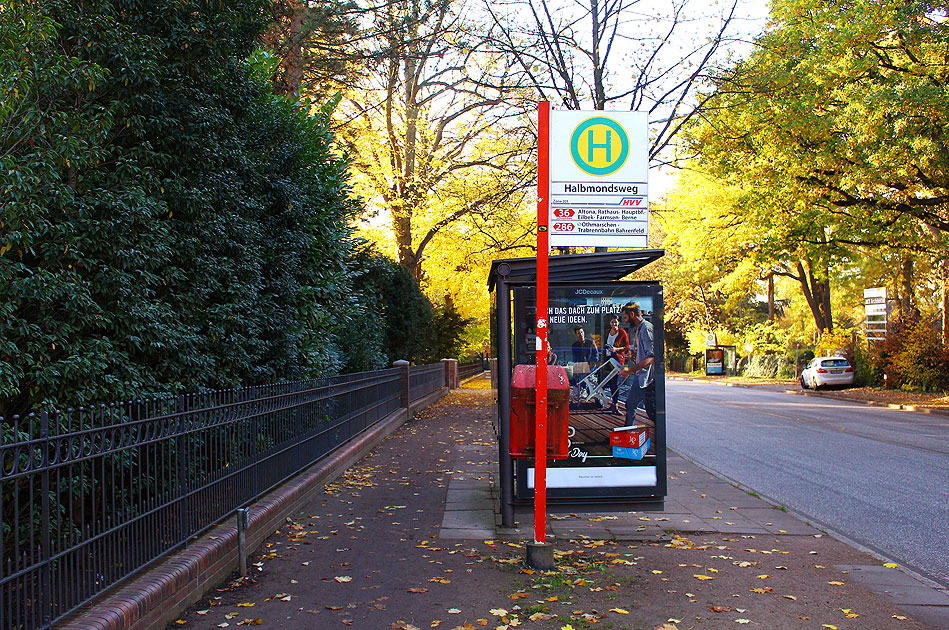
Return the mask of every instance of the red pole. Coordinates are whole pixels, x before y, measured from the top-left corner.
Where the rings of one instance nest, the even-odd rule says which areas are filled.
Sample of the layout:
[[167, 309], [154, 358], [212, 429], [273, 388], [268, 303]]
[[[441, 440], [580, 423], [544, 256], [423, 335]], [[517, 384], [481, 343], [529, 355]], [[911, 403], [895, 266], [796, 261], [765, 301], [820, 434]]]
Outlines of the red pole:
[[547, 402], [548, 299], [548, 206], [549, 184], [549, 120], [550, 102], [539, 102], [538, 107], [538, 167], [537, 184], [538, 194], [537, 217], [536, 310], [536, 413], [535, 434], [536, 438], [534, 492], [534, 519], [535, 543], [545, 543], [546, 515]]

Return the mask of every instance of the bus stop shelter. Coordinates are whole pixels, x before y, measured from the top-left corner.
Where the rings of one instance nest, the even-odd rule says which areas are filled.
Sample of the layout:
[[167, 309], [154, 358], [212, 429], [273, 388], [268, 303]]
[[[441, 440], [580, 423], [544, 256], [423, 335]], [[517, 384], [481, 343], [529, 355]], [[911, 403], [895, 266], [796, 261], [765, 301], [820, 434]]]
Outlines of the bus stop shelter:
[[[549, 260], [551, 350], [570, 373], [572, 394], [570, 431], [575, 447], [573, 463], [552, 462], [552, 480], [567, 479], [562, 488], [547, 486], [551, 506], [584, 504], [633, 506], [637, 509], [661, 509], [666, 491], [665, 449], [665, 401], [662, 328], [663, 308], [661, 285], [651, 282], [622, 282], [627, 276], [664, 256], [664, 249], [639, 250], [551, 256]], [[514, 527], [514, 508], [532, 498], [532, 470], [526, 460], [515, 461], [510, 455], [512, 388], [512, 374], [516, 363], [534, 363], [531, 339], [536, 312], [532, 305], [536, 282], [536, 258], [494, 260], [489, 274], [488, 287], [494, 294], [494, 338], [497, 360], [498, 411], [496, 429], [499, 442], [501, 517], [503, 527]], [[616, 391], [605, 387], [610, 363], [604, 354], [608, 320], [618, 316], [622, 306], [631, 302], [643, 305], [644, 316], [653, 328], [655, 345], [655, 411], [648, 420], [642, 408], [633, 413], [648, 429], [648, 454], [635, 462], [611, 447], [614, 432], [621, 430], [622, 416], [612, 416], [604, 409], [612, 394], [615, 409]], [[568, 340], [582, 326], [599, 341], [599, 360], [577, 362]], [[575, 484], [570, 481], [571, 476], [601, 481]], [[612, 378], [614, 385], [634, 379]], [[626, 399], [622, 387], [618, 398]]]

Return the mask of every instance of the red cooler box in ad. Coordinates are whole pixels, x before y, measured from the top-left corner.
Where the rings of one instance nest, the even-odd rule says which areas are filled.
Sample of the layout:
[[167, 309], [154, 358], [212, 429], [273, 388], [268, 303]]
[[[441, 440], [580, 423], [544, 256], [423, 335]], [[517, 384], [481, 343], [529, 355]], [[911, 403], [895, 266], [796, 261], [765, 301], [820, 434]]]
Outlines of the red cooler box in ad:
[[[514, 458], [534, 458], [536, 447], [536, 391], [536, 365], [515, 365], [512, 381], [511, 405], [510, 455]], [[567, 372], [563, 366], [549, 365], [547, 369], [547, 459], [567, 459], [568, 453], [569, 398], [570, 394]]]

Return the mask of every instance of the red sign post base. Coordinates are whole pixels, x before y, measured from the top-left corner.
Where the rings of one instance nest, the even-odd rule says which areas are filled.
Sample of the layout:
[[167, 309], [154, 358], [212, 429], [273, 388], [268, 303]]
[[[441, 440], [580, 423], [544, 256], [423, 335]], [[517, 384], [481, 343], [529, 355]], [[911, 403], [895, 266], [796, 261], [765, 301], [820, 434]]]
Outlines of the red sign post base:
[[527, 544], [526, 559], [527, 563], [531, 568], [539, 570], [551, 570], [555, 567], [553, 546], [547, 543], [530, 542]]

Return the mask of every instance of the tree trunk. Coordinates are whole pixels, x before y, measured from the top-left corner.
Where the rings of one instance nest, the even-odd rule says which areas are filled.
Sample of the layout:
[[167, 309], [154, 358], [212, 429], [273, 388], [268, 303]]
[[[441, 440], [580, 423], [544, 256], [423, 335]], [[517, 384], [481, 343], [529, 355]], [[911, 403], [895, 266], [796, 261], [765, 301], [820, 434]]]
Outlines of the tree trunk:
[[767, 296], [768, 302], [768, 321], [773, 323], [775, 320], [775, 308], [774, 275], [773, 273], [769, 273], [768, 278], [768, 292]]
[[828, 276], [826, 268], [823, 275], [823, 279], [816, 279], [812, 277], [812, 284], [814, 284], [816, 289], [819, 287], [821, 297], [822, 313], [825, 325], [824, 328], [829, 332], [833, 332], [833, 324], [831, 304], [831, 295], [829, 275]]
[[594, 92], [594, 110], [601, 110], [605, 109], [606, 96], [605, 97], [604, 75], [605, 69], [602, 65], [600, 53], [601, 37], [601, 27], [599, 10], [600, 8], [597, 0], [591, 0], [590, 4], [591, 14], [592, 39], [593, 43], [591, 50], [593, 56]]
[[412, 235], [412, 220], [411, 213], [399, 209], [392, 212], [393, 229], [397, 246], [398, 262], [418, 280], [418, 276], [417, 269], [419, 264], [413, 248]]
[[393, 213], [395, 232], [398, 248], [399, 263], [412, 274], [416, 281], [420, 281], [421, 261], [413, 246], [412, 221], [416, 200], [416, 160], [417, 128], [419, 112], [416, 84], [418, 35], [418, 15], [410, 15], [408, 28], [405, 36], [408, 43], [403, 72], [404, 93], [403, 98], [406, 119], [405, 142], [402, 154], [403, 169], [401, 173], [402, 185], [399, 190], [398, 211]]
[[942, 331], [942, 340], [944, 345], [949, 345], [949, 261], [944, 260], [940, 263], [941, 277], [941, 283]]
[[300, 1], [292, 1], [292, 8], [293, 12], [290, 25], [288, 41], [288, 51], [286, 61], [286, 69], [284, 85], [287, 94], [298, 94], [302, 85], [303, 77], [303, 55], [302, 51], [303, 23], [306, 8]]
[[907, 255], [903, 260], [900, 275], [900, 317], [904, 319], [916, 319], [919, 315], [919, 311], [915, 304], [914, 293], [914, 281], [915, 277], [914, 260], [913, 255]]
[[833, 331], [832, 315], [830, 305], [830, 283], [825, 272], [822, 279], [816, 277], [810, 259], [806, 257], [807, 266], [806, 270], [802, 262], [798, 260], [797, 267], [798, 273], [795, 277], [801, 285], [806, 300], [811, 311], [819, 334]]

